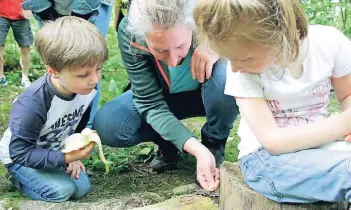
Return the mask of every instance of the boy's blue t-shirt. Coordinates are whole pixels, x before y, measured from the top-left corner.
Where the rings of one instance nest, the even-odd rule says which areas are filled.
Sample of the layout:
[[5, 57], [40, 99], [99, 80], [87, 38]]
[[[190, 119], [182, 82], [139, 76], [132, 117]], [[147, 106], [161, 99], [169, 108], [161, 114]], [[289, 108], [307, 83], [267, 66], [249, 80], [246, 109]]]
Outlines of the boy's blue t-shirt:
[[168, 68], [170, 76], [170, 93], [175, 93], [189, 91], [194, 90], [198, 88], [200, 84], [197, 80], [192, 78], [191, 73], [191, 60], [193, 52], [190, 49], [189, 52], [185, 58], [184, 59], [183, 63], [173, 68], [173, 67], [168, 66]]
[[64, 154], [60, 151], [63, 147], [63, 140], [70, 135], [77, 131], [80, 132], [86, 125], [90, 116], [91, 103], [97, 91], [95, 89], [87, 95], [82, 95], [76, 94], [69, 98], [60, 95], [53, 86], [50, 79], [50, 75], [46, 74], [40, 78], [24, 91], [13, 103], [9, 122], [9, 126], [0, 142], [0, 160], [4, 165], [16, 163], [28, 167], [38, 169], [56, 169], [65, 167]]

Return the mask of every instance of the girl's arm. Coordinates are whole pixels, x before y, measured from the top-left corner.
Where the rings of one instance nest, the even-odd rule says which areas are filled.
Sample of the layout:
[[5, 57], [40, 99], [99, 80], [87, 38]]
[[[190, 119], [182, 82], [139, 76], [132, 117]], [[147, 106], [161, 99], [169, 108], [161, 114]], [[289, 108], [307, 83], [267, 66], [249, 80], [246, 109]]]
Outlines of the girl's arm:
[[332, 84], [334, 88], [335, 93], [338, 100], [343, 111], [348, 110], [346, 109], [351, 108], [351, 74], [349, 74], [339, 78], [332, 78]]
[[292, 152], [317, 147], [335, 140], [350, 134], [351, 130], [351, 109], [348, 109], [344, 112], [313, 123], [283, 128], [280, 128], [276, 122], [266, 102], [263, 98], [243, 98], [237, 97], [236, 100], [243, 116], [252, 130], [255, 136], [262, 145], [266, 149], [273, 154], [279, 154]]

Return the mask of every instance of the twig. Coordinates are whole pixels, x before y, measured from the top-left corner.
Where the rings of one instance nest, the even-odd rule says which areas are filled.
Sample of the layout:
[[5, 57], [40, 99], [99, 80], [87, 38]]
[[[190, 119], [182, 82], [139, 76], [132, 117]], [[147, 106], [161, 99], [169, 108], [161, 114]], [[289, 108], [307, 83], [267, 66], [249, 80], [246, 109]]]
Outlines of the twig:
[[132, 167], [132, 169], [139, 173], [143, 174], [144, 175], [148, 175], [151, 174], [147, 171], [144, 171], [140, 170], [135, 167]]

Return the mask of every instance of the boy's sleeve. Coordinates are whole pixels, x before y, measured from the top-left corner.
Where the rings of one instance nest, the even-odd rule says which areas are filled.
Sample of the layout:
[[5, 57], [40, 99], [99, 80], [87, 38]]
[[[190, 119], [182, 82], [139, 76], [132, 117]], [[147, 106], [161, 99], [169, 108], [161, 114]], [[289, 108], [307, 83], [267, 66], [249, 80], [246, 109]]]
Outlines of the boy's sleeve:
[[332, 28], [332, 33], [331, 35], [333, 42], [336, 42], [336, 47], [337, 47], [334, 59], [333, 77], [342, 77], [346, 75], [351, 73], [351, 42], [343, 33], [338, 30], [334, 28]]
[[230, 95], [236, 97], [253, 98], [251, 97], [263, 98], [264, 96], [263, 92], [263, 88], [261, 84], [260, 76], [252, 74], [236, 72], [232, 72], [231, 65], [232, 64], [228, 63], [227, 68], [227, 76], [225, 90], [225, 94]]
[[37, 147], [37, 141], [40, 135], [41, 130], [46, 121], [46, 112], [42, 104], [41, 104], [28, 97], [19, 97], [17, 101], [12, 105], [12, 109], [10, 117], [10, 129], [12, 133], [9, 148], [10, 157], [14, 163], [36, 169], [56, 169], [65, 167], [64, 154], [60, 151], [48, 149], [45, 149]]

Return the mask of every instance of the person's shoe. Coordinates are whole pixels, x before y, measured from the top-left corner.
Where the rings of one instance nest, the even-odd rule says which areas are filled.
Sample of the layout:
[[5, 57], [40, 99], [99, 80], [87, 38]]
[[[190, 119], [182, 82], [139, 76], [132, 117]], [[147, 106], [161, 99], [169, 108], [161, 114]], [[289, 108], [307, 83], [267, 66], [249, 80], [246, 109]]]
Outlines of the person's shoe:
[[219, 145], [218, 147], [214, 148], [208, 148], [210, 152], [214, 155], [216, 163], [216, 167], [219, 168], [220, 165], [224, 162], [225, 158], [225, 149], [224, 145]]
[[6, 86], [8, 83], [7, 79], [5, 78], [7, 77], [2, 77], [4, 78], [0, 78], [0, 86]]
[[202, 144], [208, 148], [210, 152], [214, 155], [216, 163], [216, 166], [217, 168], [224, 162], [225, 158], [225, 151], [226, 139], [219, 140], [215, 139], [211, 139], [208, 137], [204, 135], [202, 135]]
[[29, 87], [31, 84], [30, 80], [27, 78], [22, 77], [21, 83], [20, 87], [25, 88]]
[[173, 170], [177, 169], [177, 165], [179, 158], [179, 154], [175, 154], [169, 155], [165, 154], [160, 150], [158, 150], [153, 160], [151, 161], [150, 166], [152, 169], [154, 171], [158, 173], [162, 173], [167, 170]]

